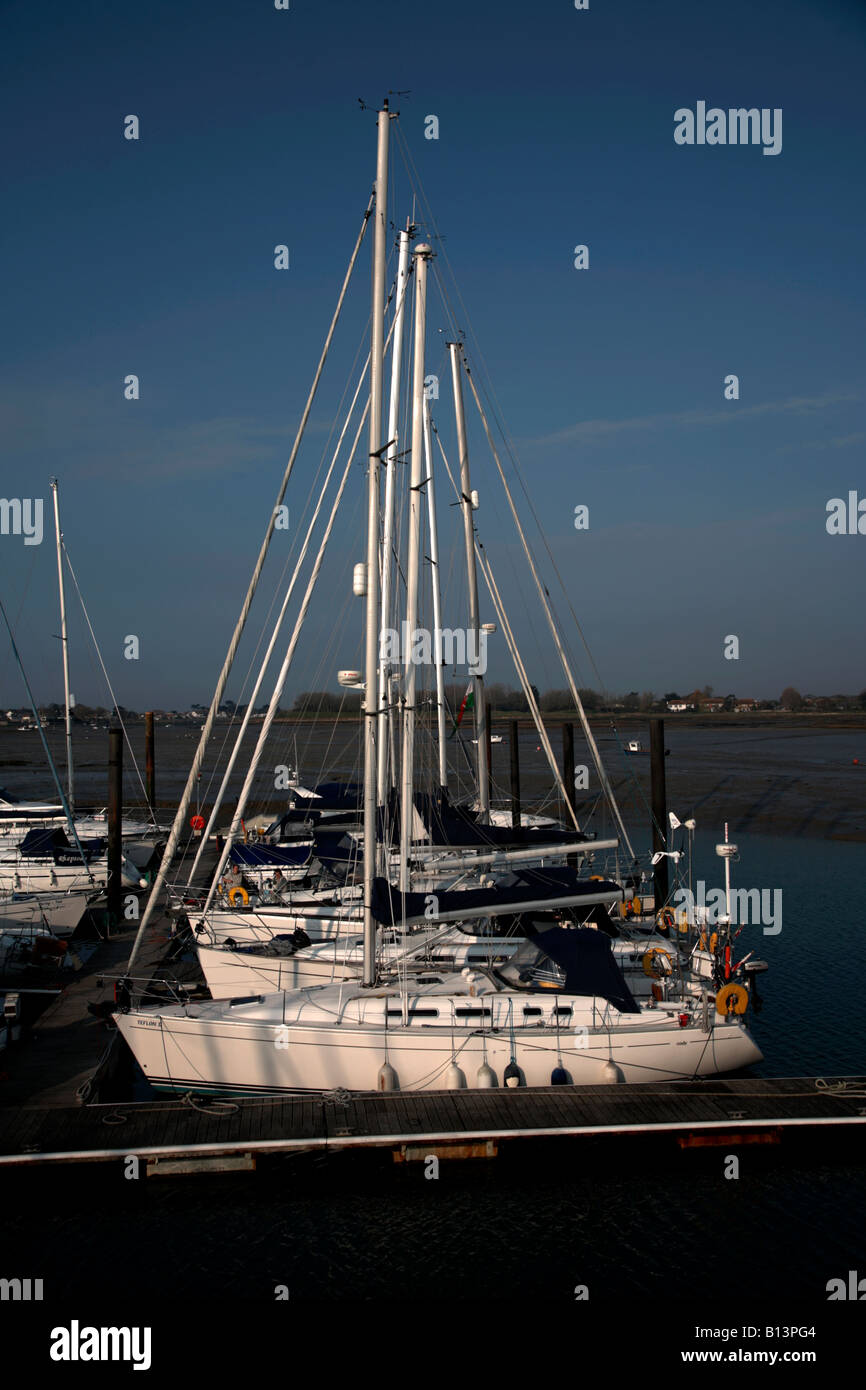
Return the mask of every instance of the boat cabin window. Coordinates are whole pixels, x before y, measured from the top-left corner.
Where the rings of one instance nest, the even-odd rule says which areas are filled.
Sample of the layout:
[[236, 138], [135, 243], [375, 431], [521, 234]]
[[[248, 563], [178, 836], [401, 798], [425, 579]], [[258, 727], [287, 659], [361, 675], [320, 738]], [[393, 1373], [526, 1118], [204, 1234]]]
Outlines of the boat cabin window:
[[541, 988], [559, 989], [563, 988], [564, 981], [562, 973], [552, 960], [537, 946], [530, 939], [522, 944], [511, 958], [500, 965], [493, 967], [493, 974], [509, 988], [531, 990]]

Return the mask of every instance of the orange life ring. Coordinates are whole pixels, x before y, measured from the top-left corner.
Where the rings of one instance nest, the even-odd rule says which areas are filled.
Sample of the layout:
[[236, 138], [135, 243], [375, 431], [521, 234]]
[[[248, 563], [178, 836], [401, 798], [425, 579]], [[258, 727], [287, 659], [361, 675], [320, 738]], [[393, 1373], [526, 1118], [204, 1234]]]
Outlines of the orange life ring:
[[656, 924], [659, 930], [663, 934], [667, 934], [676, 924], [675, 914], [671, 908], [667, 907], [660, 910], [656, 917]]
[[[670, 975], [673, 971], [673, 959], [670, 952], [662, 948], [649, 948], [642, 958], [642, 966], [644, 974], [651, 978], [659, 978], [664, 975]], [[668, 964], [668, 968], [659, 968], [656, 963], [656, 957], [664, 957]]]
[[734, 983], [730, 983], [720, 989], [716, 996], [716, 1011], [723, 1016], [728, 1016], [731, 1012], [740, 1015], [745, 1014], [749, 1001], [749, 992], [744, 986]]

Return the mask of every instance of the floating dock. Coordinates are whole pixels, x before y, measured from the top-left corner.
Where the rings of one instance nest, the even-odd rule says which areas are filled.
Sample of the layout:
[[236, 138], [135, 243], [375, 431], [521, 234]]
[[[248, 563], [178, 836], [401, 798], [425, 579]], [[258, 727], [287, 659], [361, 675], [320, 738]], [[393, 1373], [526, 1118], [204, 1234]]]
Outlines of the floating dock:
[[24, 1106], [0, 1109], [0, 1167], [116, 1161], [132, 1154], [148, 1162], [148, 1172], [171, 1160], [202, 1171], [229, 1166], [254, 1166], [256, 1156], [373, 1149], [390, 1150], [396, 1159], [495, 1157], [502, 1145], [527, 1140], [607, 1138], [632, 1136], [666, 1138], [684, 1148], [784, 1143], [786, 1139], [824, 1131], [828, 1140], [866, 1136], [866, 1077], [832, 1078], [740, 1079], [672, 1083], [668, 1085], [625, 1085], [400, 1093], [334, 1093], [321, 1096], [221, 1099], [194, 1097], [58, 1108]]

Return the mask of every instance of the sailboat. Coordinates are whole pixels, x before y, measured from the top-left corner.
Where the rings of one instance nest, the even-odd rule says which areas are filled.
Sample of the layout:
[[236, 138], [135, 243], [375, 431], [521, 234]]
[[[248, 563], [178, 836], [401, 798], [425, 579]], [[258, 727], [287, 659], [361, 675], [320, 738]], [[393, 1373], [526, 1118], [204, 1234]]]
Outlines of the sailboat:
[[[576, 879], [570, 890], [511, 893], [523, 916], [520, 943], [482, 961], [425, 959], [422, 970], [411, 969], [405, 939], [389, 960], [382, 952], [382, 931], [410, 928], [421, 910], [412, 869], [426, 848], [418, 843], [413, 778], [417, 711], [416, 666], [408, 659], [399, 680], [401, 704], [399, 769], [393, 715], [394, 672], [383, 668], [379, 631], [389, 623], [390, 609], [380, 609], [380, 566], [383, 594], [391, 565], [388, 543], [380, 544], [380, 461], [396, 459], [393, 419], [384, 438], [382, 428], [389, 112], [387, 100], [378, 114], [371, 329], [366, 561], [356, 569], [355, 592], [366, 599], [363, 740], [363, 826], [357, 841], [364, 868], [351, 948], [360, 955], [360, 976], [334, 983], [148, 1008], [139, 1003], [118, 1011], [115, 1022], [155, 1088], [236, 1093], [414, 1089], [668, 1081], [736, 1070], [762, 1058], [742, 1018], [748, 991], [734, 981], [716, 994], [694, 971], [659, 969], [655, 947], [640, 956], [641, 990], [629, 986], [626, 955], [597, 921], [576, 926], [549, 919], [550, 904], [594, 896], [622, 902], [625, 889], [614, 880]], [[415, 299], [408, 536], [406, 567], [406, 622], [411, 633], [417, 621], [420, 562], [420, 494], [430, 481], [430, 427], [424, 387], [427, 280], [432, 247], [421, 241], [411, 257]], [[490, 432], [459, 342], [451, 342], [449, 351], [460, 462], [459, 495], [467, 557], [470, 632], [480, 644], [481, 629], [475, 561], [484, 576], [543, 742], [550, 749], [494, 578], [475, 536], [462, 382], [468, 380], [492, 447]], [[394, 881], [380, 871], [391, 859], [380, 835], [379, 813], [386, 800], [382, 772], [386, 739], [396, 751], [391, 763], [399, 773], [399, 857]], [[473, 674], [480, 821], [490, 820], [487, 733], [481, 674]], [[472, 917], [473, 891], [434, 894], [433, 928]], [[597, 750], [531, 558], [531, 566], [594, 758]], [[217, 871], [221, 874], [237, 832], [257, 759], [256, 749]], [[295, 648], [297, 624], [259, 737], [262, 748]], [[272, 531], [270, 527], [226, 662], [233, 658]], [[448, 857], [448, 845], [426, 847], [434, 867]], [[439, 699], [439, 750], [444, 750], [444, 703]], [[386, 484], [384, 538], [391, 524], [389, 489]], [[201, 765], [206, 729], [187, 786]], [[602, 784], [615, 810], [613, 793], [597, 759]], [[156, 889], [138, 931], [140, 940], [155, 901]], [[441, 762], [439, 785], [447, 798], [447, 775]], [[167, 852], [185, 814], [181, 805]], [[203, 915], [210, 911], [216, 889], [212, 886]], [[213, 701], [225, 687], [225, 666]], [[360, 672], [346, 681], [358, 688]]]

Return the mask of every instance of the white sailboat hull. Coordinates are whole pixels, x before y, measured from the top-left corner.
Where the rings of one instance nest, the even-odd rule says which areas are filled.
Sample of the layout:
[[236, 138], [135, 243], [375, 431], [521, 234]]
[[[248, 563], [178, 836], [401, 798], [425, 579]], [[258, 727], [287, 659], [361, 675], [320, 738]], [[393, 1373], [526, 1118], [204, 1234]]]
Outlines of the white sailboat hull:
[[[80, 863], [58, 864], [49, 858], [29, 858], [13, 852], [5, 855], [0, 860], [0, 890], [28, 893], [73, 890], [92, 891], [105, 886], [108, 876], [107, 860], [104, 855], [91, 860], [86, 868]], [[141, 883], [139, 872], [127, 858], [122, 863], [122, 883], [128, 887], [140, 887]]]
[[247, 944], [257, 943], [266, 944], [279, 934], [290, 933], [298, 929], [304, 930], [313, 942], [332, 939], [340, 932], [357, 930], [363, 922], [363, 908], [349, 909], [324, 904], [303, 909], [252, 909], [245, 911], [217, 910], [208, 916], [205, 929], [200, 938], [210, 943], [223, 943], [228, 939]]
[[4, 900], [0, 897], [0, 930], [10, 927], [47, 927], [53, 935], [59, 938], [70, 936], [79, 924], [87, 906], [89, 894], [85, 892], [54, 892], [24, 896], [10, 895]]
[[527, 1086], [549, 1087], [553, 1070], [561, 1065], [576, 1085], [606, 1084], [606, 1065], [613, 1061], [627, 1083], [664, 1082], [732, 1071], [760, 1061], [763, 1056], [739, 1020], [723, 1020], [706, 1031], [697, 1026], [680, 1028], [675, 1017], [629, 1016], [633, 1021], [609, 1030], [588, 1030], [581, 1043], [573, 1026], [559, 1030], [526, 1028], [483, 1033], [436, 1027], [383, 1027], [299, 1021], [283, 1025], [275, 1005], [273, 1021], [228, 1016], [226, 1005], [217, 1006], [217, 1017], [207, 1017], [205, 1004], [195, 1017], [174, 1007], [161, 1013], [135, 1011], [115, 1016], [118, 1026], [151, 1084], [159, 1089], [259, 1093], [374, 1090], [386, 1053], [401, 1090], [445, 1089], [452, 1059], [456, 1059], [471, 1088], [478, 1084], [478, 1071], [486, 1061], [502, 1086], [504, 1073], [513, 1056]]

